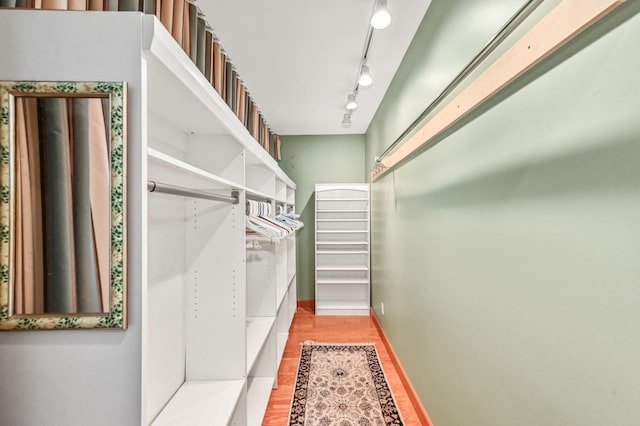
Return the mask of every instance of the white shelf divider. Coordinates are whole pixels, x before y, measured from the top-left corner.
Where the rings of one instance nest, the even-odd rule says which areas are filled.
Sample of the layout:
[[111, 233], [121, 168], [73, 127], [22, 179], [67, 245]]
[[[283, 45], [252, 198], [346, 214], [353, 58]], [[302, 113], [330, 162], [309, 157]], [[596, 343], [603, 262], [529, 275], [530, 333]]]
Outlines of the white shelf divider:
[[278, 368], [282, 359], [288, 338], [289, 333], [287, 332], [279, 332], [277, 335], [277, 349], [278, 353], [277, 354], [278, 364]]
[[266, 341], [275, 322], [275, 317], [247, 317], [247, 371], [251, 371], [260, 352]]
[[247, 426], [261, 426], [274, 382], [275, 377], [254, 377], [249, 380], [248, 391], [248, 409], [247, 418], [248, 416]]
[[276, 302], [277, 300], [276, 306], [276, 310], [279, 310], [282, 304], [283, 303], [288, 292], [288, 287], [278, 287], [278, 292]]

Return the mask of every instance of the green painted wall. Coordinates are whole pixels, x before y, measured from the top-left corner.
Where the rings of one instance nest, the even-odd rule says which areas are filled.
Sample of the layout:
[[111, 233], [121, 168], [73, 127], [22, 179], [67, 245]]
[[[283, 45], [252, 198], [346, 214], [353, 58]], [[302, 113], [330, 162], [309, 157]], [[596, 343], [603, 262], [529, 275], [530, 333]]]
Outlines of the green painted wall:
[[282, 159], [279, 165], [297, 185], [296, 194], [296, 210], [301, 216], [301, 220], [305, 223], [305, 227], [299, 231], [297, 238], [297, 272], [298, 300], [313, 300], [315, 296], [315, 254], [314, 247], [315, 241], [314, 234], [315, 196], [314, 192], [316, 183], [353, 183], [365, 182], [366, 177], [364, 167], [364, 135], [325, 135], [321, 136], [282, 136]]
[[[435, 426], [515, 426], [640, 425], [640, 340], [638, 336], [640, 289], [640, 197], [640, 2], [631, 0], [444, 136], [439, 143], [372, 184], [372, 303]], [[458, 23], [458, 19], [470, 19], [464, 5], [505, 5], [504, 1], [435, 0], [366, 136], [367, 171], [373, 160], [433, 98], [431, 79], [449, 80], [497, 28], [471, 38], [468, 26]], [[450, 43], [456, 44], [460, 59], [446, 49]], [[380, 302], [385, 304], [385, 316], [380, 313]], [[503, 21], [512, 13], [503, 9]]]

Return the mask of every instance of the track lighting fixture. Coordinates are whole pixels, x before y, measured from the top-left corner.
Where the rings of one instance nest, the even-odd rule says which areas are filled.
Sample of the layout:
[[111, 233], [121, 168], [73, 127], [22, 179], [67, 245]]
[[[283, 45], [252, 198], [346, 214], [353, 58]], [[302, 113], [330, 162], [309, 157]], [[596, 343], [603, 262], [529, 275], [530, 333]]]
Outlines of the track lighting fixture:
[[356, 97], [355, 93], [351, 93], [353, 94], [348, 95], [348, 98], [346, 106], [345, 106], [347, 110], [353, 110], [357, 108], [358, 106], [358, 104], [356, 100]]
[[352, 114], [349, 112], [345, 112], [343, 117], [342, 124], [341, 122], [342, 127], [347, 128], [351, 126], [352, 124], [350, 116]]
[[374, 30], [386, 28], [391, 22], [392, 17], [387, 5], [387, 0], [374, 0], [374, 7], [367, 33], [361, 58], [352, 93], [348, 95], [347, 102], [345, 106], [346, 110], [342, 122], [343, 127], [351, 127], [351, 114], [358, 106], [356, 99], [360, 87], [365, 88], [373, 84], [373, 80], [368, 65], [367, 67], [368, 54]]
[[392, 18], [391, 14], [387, 6], [387, 0], [377, 0], [375, 9], [370, 21], [372, 27], [376, 29], [383, 29], [389, 26], [391, 22]]
[[372, 77], [370, 73], [369, 68], [367, 65], [363, 65], [362, 68], [358, 81], [358, 85], [363, 87], [367, 87], [372, 85], [373, 81]]

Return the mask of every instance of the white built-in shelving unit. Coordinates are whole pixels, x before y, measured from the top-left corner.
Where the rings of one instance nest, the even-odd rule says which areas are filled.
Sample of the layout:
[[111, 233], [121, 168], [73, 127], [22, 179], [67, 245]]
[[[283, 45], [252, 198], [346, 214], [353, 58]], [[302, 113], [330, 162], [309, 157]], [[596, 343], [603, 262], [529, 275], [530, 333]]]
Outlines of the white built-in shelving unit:
[[[0, 57], [11, 57], [9, 50], [23, 50], [19, 61], [0, 61], [0, 75], [6, 80], [79, 81], [126, 81], [128, 85], [127, 183], [128, 205], [127, 228], [129, 323], [128, 330], [73, 330], [48, 333], [35, 332], [6, 335], [5, 361], [19, 365], [21, 359], [37, 357], [39, 361], [17, 377], [1, 372], [0, 393], [15, 395], [11, 407], [1, 407], [7, 424], [49, 424], [53, 415], [58, 422], [70, 425], [260, 425], [273, 387], [296, 306], [295, 233], [280, 241], [264, 240], [249, 246], [245, 228], [245, 204], [248, 199], [264, 201], [292, 213], [296, 186], [249, 133], [156, 17], [133, 12], [106, 13], [5, 10], [0, 14]], [[146, 191], [148, 180], [239, 198], [237, 204]]]
[[[157, 19], [152, 16], [143, 16], [143, 54], [147, 61], [148, 93], [148, 134], [149, 178], [228, 195], [230, 190], [238, 190], [240, 201], [237, 205], [160, 195], [149, 195], [149, 237], [168, 234], [162, 228], [175, 226], [176, 240], [184, 240], [184, 250], [173, 250], [171, 244], [149, 247], [149, 265], [175, 263], [176, 271], [170, 276], [178, 281], [172, 295], [158, 288], [158, 300], [149, 299], [150, 307], [162, 310], [184, 296], [186, 309], [183, 337], [179, 330], [171, 340], [160, 329], [153, 343], [160, 346], [147, 354], [150, 365], [156, 364], [152, 375], [157, 381], [166, 380], [165, 392], [147, 400], [147, 423], [172, 425], [215, 424], [261, 425], [271, 390], [276, 384], [277, 371], [295, 308], [288, 300], [296, 298], [295, 267], [288, 269], [288, 257], [295, 257], [295, 234], [282, 241], [263, 240], [248, 246], [244, 223], [245, 200], [251, 199], [269, 202], [275, 207], [293, 210], [295, 185], [278, 167], [274, 160], [251, 137], [226, 104], [193, 65]], [[171, 379], [164, 364], [154, 363], [152, 352], [167, 350], [179, 341], [185, 341], [185, 375]], [[192, 387], [208, 385], [216, 393], [219, 385], [227, 387], [224, 399], [207, 392], [205, 387], [196, 394]], [[164, 279], [152, 280], [150, 272], [149, 288], [151, 295]], [[155, 211], [164, 212], [156, 221], [153, 216]], [[165, 217], [170, 210], [175, 223]]]
[[369, 244], [369, 184], [316, 184], [315, 189], [316, 202], [315, 217], [316, 270], [315, 274], [316, 284], [316, 299], [315, 310], [317, 315], [369, 315], [370, 297]]

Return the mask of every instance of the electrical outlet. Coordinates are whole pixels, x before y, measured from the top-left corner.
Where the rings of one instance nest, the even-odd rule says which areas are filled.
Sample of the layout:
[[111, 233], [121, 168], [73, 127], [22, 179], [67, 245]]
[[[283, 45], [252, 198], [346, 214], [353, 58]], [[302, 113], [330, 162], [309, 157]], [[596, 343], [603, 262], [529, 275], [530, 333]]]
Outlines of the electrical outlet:
[[384, 304], [382, 301], [380, 305], [381, 309], [381, 313], [384, 317], [385, 313], [384, 308]]

